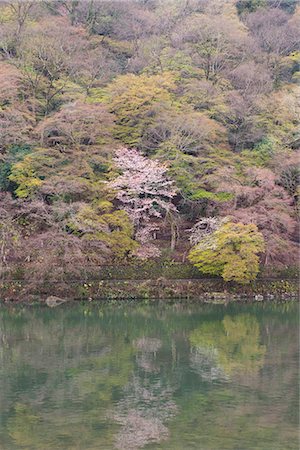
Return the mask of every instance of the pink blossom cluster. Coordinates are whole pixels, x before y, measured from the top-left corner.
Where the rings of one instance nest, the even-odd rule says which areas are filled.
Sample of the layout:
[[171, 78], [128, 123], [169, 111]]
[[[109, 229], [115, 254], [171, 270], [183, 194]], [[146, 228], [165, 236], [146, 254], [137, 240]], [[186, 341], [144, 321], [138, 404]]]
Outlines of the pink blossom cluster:
[[162, 217], [169, 211], [176, 211], [176, 207], [172, 204], [172, 200], [176, 194], [173, 181], [169, 180], [166, 174], [167, 167], [155, 160], [152, 160], [142, 155], [135, 149], [120, 148], [116, 153], [115, 161], [118, 167], [122, 170], [122, 174], [115, 180], [111, 183], [111, 187], [118, 191], [116, 197], [122, 204], [124, 209], [129, 215], [135, 227], [137, 241], [142, 245], [137, 252], [138, 256], [145, 258], [159, 256], [160, 252], [149, 240], [153, 239], [153, 233], [157, 228], [152, 222]]

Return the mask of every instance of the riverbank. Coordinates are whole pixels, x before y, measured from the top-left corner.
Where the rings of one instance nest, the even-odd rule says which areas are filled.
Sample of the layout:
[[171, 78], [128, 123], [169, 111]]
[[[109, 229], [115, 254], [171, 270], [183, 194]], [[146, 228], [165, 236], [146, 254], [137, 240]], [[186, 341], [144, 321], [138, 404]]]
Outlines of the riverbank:
[[27, 283], [23, 281], [10, 281], [0, 283], [0, 300], [6, 302], [27, 303], [31, 304], [36, 302], [43, 303], [50, 297], [54, 297], [64, 300], [84, 300], [88, 301], [99, 300], [119, 300], [160, 299], [194, 300], [205, 302], [221, 302], [236, 301], [245, 299], [257, 301], [270, 301], [276, 298], [287, 299], [297, 298], [299, 291], [299, 284], [297, 279], [259, 279], [247, 285], [239, 285], [235, 283], [227, 283], [218, 278], [186, 279], [167, 279], [162, 277], [157, 279], [131, 280], [93, 280], [85, 282], [69, 282], [61, 281], [40, 283], [30, 290]]

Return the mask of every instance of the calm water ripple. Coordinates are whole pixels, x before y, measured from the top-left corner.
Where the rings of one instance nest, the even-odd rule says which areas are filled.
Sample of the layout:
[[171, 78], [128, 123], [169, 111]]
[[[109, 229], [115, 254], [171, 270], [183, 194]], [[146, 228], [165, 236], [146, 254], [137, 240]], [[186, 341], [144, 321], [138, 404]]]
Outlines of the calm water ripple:
[[139, 450], [298, 450], [298, 397], [298, 325], [298, 312], [296, 303], [273, 304], [191, 305], [166, 305], [161, 302], [153, 305], [103, 304], [84, 304], [66, 305], [53, 310], [45, 308], [0, 307], [0, 407], [0, 450], [6, 450]]

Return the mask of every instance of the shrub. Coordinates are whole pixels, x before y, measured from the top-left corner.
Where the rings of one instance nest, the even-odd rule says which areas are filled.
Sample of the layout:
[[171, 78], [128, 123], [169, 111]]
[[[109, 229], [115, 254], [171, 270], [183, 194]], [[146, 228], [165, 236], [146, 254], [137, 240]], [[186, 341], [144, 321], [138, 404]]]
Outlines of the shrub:
[[221, 275], [225, 281], [235, 281], [242, 284], [246, 284], [255, 279], [259, 271], [259, 262], [258, 253], [264, 251], [264, 240], [262, 235], [254, 224], [245, 225], [241, 223], [236, 223], [229, 222], [224, 224], [218, 229], [201, 240], [190, 252], [189, 259], [201, 272], [214, 275]]

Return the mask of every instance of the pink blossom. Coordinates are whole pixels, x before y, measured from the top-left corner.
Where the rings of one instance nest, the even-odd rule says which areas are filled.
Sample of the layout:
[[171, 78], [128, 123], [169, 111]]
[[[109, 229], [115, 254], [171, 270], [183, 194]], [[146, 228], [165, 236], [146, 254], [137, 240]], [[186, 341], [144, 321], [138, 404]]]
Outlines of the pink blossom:
[[176, 211], [176, 208], [172, 202], [172, 200], [176, 194], [173, 181], [168, 179], [167, 174], [167, 166], [163, 165], [156, 161], [143, 156], [137, 150], [133, 149], [122, 148], [116, 151], [116, 156], [114, 160], [119, 168], [122, 170], [122, 174], [109, 185], [118, 191], [116, 197], [122, 204], [122, 207], [129, 215], [134, 224], [136, 233], [135, 238], [142, 245], [136, 252], [136, 256], [146, 259], [150, 257], [155, 257], [160, 255], [160, 251], [150, 242], [153, 238], [153, 231], [157, 230], [157, 226], [151, 221], [160, 219], [169, 211]]

